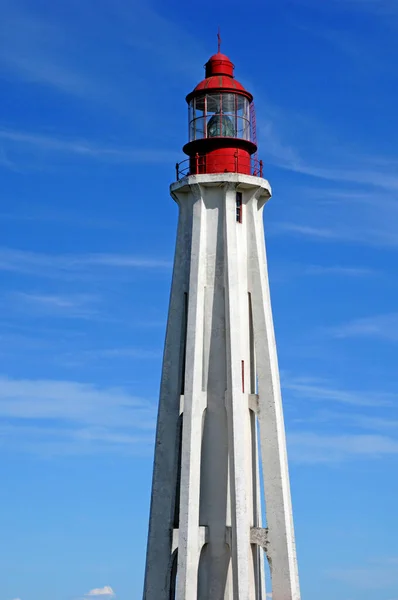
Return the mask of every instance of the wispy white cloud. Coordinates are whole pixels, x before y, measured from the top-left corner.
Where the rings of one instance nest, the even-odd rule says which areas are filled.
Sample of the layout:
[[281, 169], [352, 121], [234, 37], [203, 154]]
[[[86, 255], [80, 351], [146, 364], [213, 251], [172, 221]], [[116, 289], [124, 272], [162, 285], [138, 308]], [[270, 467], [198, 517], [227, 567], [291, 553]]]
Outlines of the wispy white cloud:
[[267, 106], [268, 119], [258, 118], [258, 130], [260, 145], [263, 148], [269, 162], [279, 167], [295, 171], [297, 165], [301, 164], [302, 161], [298, 150], [287, 140], [283, 134], [284, 129], [280, 124], [283, 119], [280, 110], [266, 102], [262, 102], [258, 100], [257, 105], [262, 105]]
[[[259, 121], [259, 138], [268, 161], [279, 167], [299, 174], [312, 176], [316, 179], [357, 185], [364, 189], [369, 187], [393, 193], [398, 192], [397, 157], [370, 155], [365, 154], [363, 150], [353, 151], [350, 144], [330, 133], [325, 126], [314, 118], [292, 113], [287, 113], [276, 107], [267, 106], [267, 110], [271, 115], [268, 121]], [[316, 131], [316, 138], [311, 140], [312, 144], [328, 148], [326, 153], [314, 156], [311, 146], [300, 144], [300, 138], [291, 141], [290, 130], [300, 131], [304, 128], [308, 130]]]
[[[304, 464], [333, 464], [348, 461], [364, 459], [376, 459], [398, 456], [398, 440], [394, 423], [398, 423], [395, 416], [398, 396], [393, 393], [364, 390], [348, 390], [334, 387], [329, 381], [310, 378], [289, 378], [285, 376], [283, 380], [283, 388], [290, 407], [297, 407], [297, 401], [301, 402], [295, 417], [291, 418], [288, 430], [288, 440], [291, 460]], [[358, 407], [363, 407], [363, 412], [359, 414], [353, 410]], [[316, 402], [311, 407], [306, 401]], [[296, 400], [292, 405], [291, 396]], [[302, 431], [296, 427], [306, 427]], [[312, 414], [313, 406], [317, 411]], [[307, 429], [312, 423], [312, 430]]]
[[105, 586], [102, 588], [97, 588], [90, 590], [86, 595], [85, 593], [85, 597], [107, 597], [111, 598], [116, 596], [115, 592], [113, 590], [110, 586]]
[[92, 426], [113, 426], [117, 427], [132, 426], [146, 429], [153, 426], [154, 406], [142, 399], [133, 396], [125, 390], [117, 388], [101, 388], [91, 384], [71, 381], [45, 380], [17, 380], [4, 377], [0, 377], [0, 417], [8, 418], [62, 420]]
[[118, 431], [107, 428], [78, 428], [70, 426], [49, 426], [43, 425], [4, 423], [0, 423], [0, 440], [3, 448], [7, 448], [8, 452], [29, 454], [40, 457], [54, 457], [64, 455], [74, 456], [85, 455], [113, 455], [118, 454], [148, 457], [152, 452], [155, 434], [147, 432]]
[[[391, 458], [398, 456], [397, 417], [398, 395], [390, 392], [374, 392], [367, 389], [355, 390], [337, 388], [328, 381], [303, 377], [289, 380], [286, 376], [282, 380], [288, 379], [283, 385], [288, 408], [288, 440], [290, 448], [290, 458], [297, 463], [308, 464], [334, 464], [352, 460]], [[357, 407], [361, 407], [361, 412], [356, 411]]]
[[285, 222], [278, 222], [273, 225], [272, 231], [278, 233], [282, 232], [287, 233], [295, 234], [306, 237], [323, 239], [326, 240], [337, 240], [345, 238], [343, 232], [333, 228], [327, 228], [316, 226], [305, 225], [297, 223]]
[[310, 277], [345, 278], [352, 279], [356, 279], [374, 277], [382, 275], [382, 272], [363, 266], [327, 265], [317, 264], [311, 264], [307, 265], [298, 263], [281, 263], [274, 266], [271, 273], [273, 281], [291, 282], [293, 278]]
[[378, 273], [373, 270], [368, 268], [362, 267], [349, 267], [337, 265], [332, 266], [314, 265], [309, 265], [303, 270], [306, 275], [334, 276], [332, 275], [347, 277], [364, 277], [373, 276]]
[[19, 312], [23, 311], [24, 314], [50, 316], [63, 316], [77, 318], [89, 318], [99, 314], [97, 306], [99, 302], [99, 297], [87, 294], [81, 294], [59, 295], [31, 293], [16, 292], [6, 295], [0, 303], [6, 309]]
[[[311, 416], [307, 414], [295, 417], [291, 419], [291, 423], [296, 426], [298, 424], [304, 424], [308, 426], [311, 423], [317, 426], [322, 426], [332, 424], [341, 431], [343, 427], [352, 431], [365, 430], [371, 433], [395, 433], [398, 429], [398, 418], [391, 415], [379, 416], [379, 411], [375, 414], [369, 415], [347, 411], [336, 411], [324, 409], [316, 412]], [[379, 407], [373, 407], [377, 410]]]
[[57, 309], [66, 309], [75, 308], [88, 301], [92, 299], [92, 297], [82, 296], [76, 296], [70, 297], [63, 296], [45, 295], [18, 293], [17, 295], [28, 302], [32, 302], [39, 305], [43, 305], [46, 307], [53, 307]]
[[381, 435], [362, 435], [356, 434], [334, 435], [327, 435], [310, 432], [293, 432], [288, 435], [288, 442], [290, 449], [289, 458], [295, 462], [304, 464], [337, 463], [348, 460], [365, 459], [376, 459], [391, 456], [396, 457], [398, 454], [398, 439]]
[[332, 11], [344, 11], [367, 12], [376, 16], [389, 17], [398, 16], [398, 6], [396, 0], [331, 0], [326, 3], [319, 3], [315, 0], [300, 0], [300, 4], [313, 7], [321, 11], [329, 12]]
[[53, 222], [74, 227], [101, 229], [127, 229], [129, 224], [113, 219], [98, 218], [96, 215], [91, 216], [86, 214], [81, 215], [81, 211], [62, 211], [54, 210], [54, 206], [44, 205], [40, 205], [36, 202], [34, 206], [30, 204], [24, 205], [18, 205], [18, 207], [9, 206], [7, 212], [0, 212], [0, 220], [9, 221]]
[[158, 359], [161, 355], [161, 351], [142, 349], [143, 348], [125, 347], [115, 348], [99, 349], [85, 352], [83, 356], [93, 359], [108, 359], [113, 358], [117, 359], [124, 358], [147, 359]]
[[336, 337], [341, 338], [361, 338], [380, 339], [392, 342], [398, 342], [398, 313], [391, 313], [389, 314], [379, 315], [353, 320], [331, 329], [331, 333]]
[[387, 431], [389, 430], [394, 432], [398, 431], [398, 419], [377, 416], [355, 415], [351, 415], [351, 421], [356, 427], [369, 430], [382, 430]]
[[170, 260], [151, 258], [139, 257], [128, 255], [104, 254], [99, 253], [84, 256], [76, 259], [82, 264], [89, 265], [95, 265], [122, 268], [152, 268], [156, 269], [163, 268], [169, 268], [173, 265]]
[[66, 32], [57, 24], [34, 13], [15, 1], [3, 0], [0, 7], [0, 66], [11, 74], [29, 82], [45, 84], [57, 90], [81, 97], [94, 97], [101, 98], [106, 93], [102, 86], [81, 69], [77, 61], [72, 61], [66, 50]]
[[96, 364], [102, 365], [111, 361], [131, 360], [142, 361], [149, 361], [154, 360], [159, 361], [163, 353], [159, 350], [136, 347], [115, 347], [113, 348], [108, 348], [89, 350], [76, 350], [60, 354], [57, 358], [57, 363], [62, 364], [62, 366], [70, 368], [81, 367], [87, 364]]
[[[358, 243], [373, 246], [382, 246], [394, 248], [398, 246], [398, 234], [391, 226], [391, 222], [392, 214], [389, 219], [387, 212], [385, 224], [381, 223], [377, 227], [370, 221], [365, 221], [360, 224], [349, 220], [346, 224], [341, 223], [331, 227], [326, 227], [322, 224], [311, 225], [294, 222], [277, 222], [272, 225], [272, 232], [278, 234], [285, 234], [308, 238], [314, 240], [329, 242], [339, 242]], [[321, 219], [322, 215], [319, 211], [319, 216]]]
[[[40, 11], [40, 7], [24, 4], [18, 0], [3, 0], [0, 7], [0, 67], [12, 77], [17, 77], [25, 82], [44, 85], [63, 93], [98, 104], [109, 104], [122, 110], [130, 120], [135, 120], [139, 125], [144, 114], [156, 118], [145, 106], [153, 100], [149, 91], [153, 89], [153, 81], [157, 74], [160, 82], [165, 75], [178, 75], [176, 82], [183, 76], [192, 78], [192, 69], [203, 62], [203, 47], [189, 29], [183, 28], [171, 18], [150, 6], [144, 1], [136, 1], [133, 6], [118, 0], [103, 3], [99, 11], [93, 2], [71, 4], [68, 11], [69, 18], [62, 19], [56, 10]], [[157, 69], [151, 71], [151, 78], [147, 77], [148, 65], [156, 60]], [[128, 72], [133, 76], [115, 78], [115, 70], [119, 73]], [[144, 94], [149, 94], [144, 106], [141, 100]], [[144, 65], [140, 57], [144, 54], [147, 60]], [[142, 94], [135, 94], [138, 86]], [[181, 46], [186, 49], [181, 55]]]
[[[271, 106], [265, 100], [264, 105], [269, 116], [268, 122], [259, 119], [259, 140], [265, 162], [296, 174], [297, 186], [293, 195], [302, 200], [290, 207], [291, 217], [285, 221], [273, 222], [268, 226], [271, 233], [307, 238], [311, 241], [332, 243], [341, 242], [396, 248], [398, 244], [398, 233], [394, 225], [398, 217], [397, 193], [398, 189], [398, 158], [395, 154], [385, 156], [367, 151], [365, 147], [355, 149], [354, 142], [345, 138], [344, 133], [333, 131], [313, 116], [297, 114], [293, 111]], [[314, 148], [322, 149], [314, 155]], [[311, 186], [306, 182], [310, 176]]]
[[[118, 18], [119, 31], [125, 41], [139, 53], [144, 53], [151, 61], [155, 61], [162, 71], [184, 77], [192, 82], [192, 74], [203, 62], [203, 57], [208, 52], [204, 48], [198, 36], [194, 35], [191, 28], [182, 27], [175, 19], [170, 17], [171, 12], [156, 10], [146, 2], [137, 2], [133, 5], [118, 1], [112, 3], [113, 14]], [[185, 52], [180, 52], [183, 47]]]
[[318, 379], [301, 377], [295, 379], [283, 378], [283, 388], [298, 398], [311, 401], [344, 404], [352, 406], [385, 407], [393, 405], [398, 401], [398, 395], [388, 393], [372, 392], [365, 390], [347, 390], [335, 388], [327, 381]]
[[395, 556], [373, 560], [368, 560], [365, 565], [348, 567], [347, 566], [330, 569], [325, 572], [328, 577], [335, 580], [343, 582], [347, 586], [360, 590], [384, 590], [398, 585], [398, 560]]
[[15, 163], [10, 160], [5, 150], [5, 149], [0, 147], [0, 166], [2, 166], [12, 170], [16, 170], [16, 166]]
[[[53, 154], [54, 152], [71, 154], [83, 158], [119, 163], [134, 164], [149, 163], [168, 163], [181, 157], [177, 152], [158, 148], [147, 149], [140, 147], [136, 148], [120, 147], [111, 147], [87, 140], [74, 140], [48, 135], [26, 132], [0, 129], [0, 141], [5, 145], [2, 150], [4, 156], [7, 148], [9, 154], [22, 148], [24, 152], [31, 152]], [[8, 166], [14, 168], [14, 163], [8, 160], [2, 162], [3, 166]]]
[[16, 451], [24, 451], [40, 453], [70, 453], [74, 454], [98, 452], [148, 452], [152, 445], [156, 416], [156, 408], [155, 404], [134, 396], [126, 390], [119, 388], [101, 387], [91, 384], [72, 381], [11, 379], [7, 377], [0, 377], [0, 438], [3, 444]]
[[0, 270], [34, 275], [42, 277], [67, 277], [86, 276], [88, 272], [94, 275], [100, 268], [116, 269], [170, 269], [173, 261], [165, 259], [129, 255], [97, 253], [80, 255], [68, 254], [47, 254], [4, 248], [0, 248]]
[[[295, 195], [306, 200], [291, 209], [292, 218], [284, 222], [270, 223], [271, 232], [293, 236], [305, 237], [311, 240], [330, 243], [343, 242], [397, 248], [398, 236], [394, 223], [398, 217], [398, 206], [396, 201], [398, 189], [397, 155], [384, 156], [366, 151], [366, 147], [355, 149], [353, 141], [345, 139], [344, 134], [330, 131], [327, 126], [312, 116], [296, 114], [292, 111], [281, 109], [264, 102], [269, 118], [268, 122], [259, 119], [259, 141], [265, 161], [285, 170], [311, 178], [312, 184], [305, 189], [296, 188]], [[314, 147], [323, 149], [314, 156]]]
[[341, 7], [342, 5], [348, 7], [369, 11], [375, 14], [383, 16], [398, 16], [398, 5], [397, 0], [333, 0], [333, 2]]
[[[350, 21], [344, 17], [339, 20], [318, 18], [315, 27], [313, 21], [309, 23], [305, 21], [305, 17], [300, 10], [295, 19], [294, 25], [307, 36], [315, 37], [320, 50], [322, 42], [342, 53], [344, 59], [353, 61], [356, 75], [360, 77], [363, 82], [372, 80], [375, 75], [379, 75], [386, 71], [393, 76], [394, 70], [394, 61], [390, 60], [392, 51], [395, 47], [395, 42], [392, 36], [384, 35], [383, 43], [371, 46], [369, 42], [369, 36], [366, 27], [352, 27]], [[367, 16], [368, 12], [374, 16], [398, 16], [397, 0], [336, 0], [320, 3], [315, 0], [296, 0], [301, 4], [311, 4], [311, 7], [320, 12], [339, 11], [346, 12], [352, 10], [357, 18], [362, 14]], [[385, 24], [397, 26], [398, 20], [389, 18], [385, 20]], [[372, 24], [373, 32], [382, 21], [378, 23], [374, 20]], [[391, 14], [385, 9], [390, 2]]]
[[[64, 170], [73, 161], [92, 160], [114, 164], [172, 164], [181, 159], [180, 152], [164, 146], [166, 140], [172, 140], [179, 121], [172, 94], [163, 95], [162, 103], [163, 113], [158, 112], [158, 96], [152, 93], [154, 86], [163, 89], [172, 85], [178, 87], [182, 75], [191, 80], [193, 66], [203, 63], [203, 52], [194, 35], [144, 2], [134, 2], [134, 7], [119, 1], [102, 3], [100, 11], [93, 2], [70, 3], [64, 16], [50, 4], [45, 12], [39, 6], [16, 0], [3, 0], [0, 4], [0, 72], [12, 81], [16, 79], [33, 88], [32, 102], [42, 102], [35, 94], [36, 88], [41, 93], [59, 93], [67, 97], [69, 111], [74, 112], [79, 99], [79, 111], [93, 108], [104, 113], [101, 120], [108, 140], [109, 128], [105, 125], [110, 121], [108, 111], [112, 110], [114, 122], [122, 116], [124, 122], [118, 132], [111, 133], [112, 142], [87, 140], [87, 123], [92, 119], [72, 119], [75, 124], [79, 123], [83, 135], [75, 134], [75, 140], [63, 132], [48, 131], [52, 122], [56, 129], [60, 126], [44, 108], [41, 112], [46, 121], [44, 130], [35, 132], [6, 128], [3, 120], [0, 133], [0, 166], [14, 170], [51, 169], [54, 165]], [[130, 139], [139, 140], [135, 146], [128, 145]], [[157, 67], [152, 70], [151, 63], [155, 59]], [[68, 154], [68, 163], [63, 159]], [[186, 50], [181, 54], [182, 45]]]

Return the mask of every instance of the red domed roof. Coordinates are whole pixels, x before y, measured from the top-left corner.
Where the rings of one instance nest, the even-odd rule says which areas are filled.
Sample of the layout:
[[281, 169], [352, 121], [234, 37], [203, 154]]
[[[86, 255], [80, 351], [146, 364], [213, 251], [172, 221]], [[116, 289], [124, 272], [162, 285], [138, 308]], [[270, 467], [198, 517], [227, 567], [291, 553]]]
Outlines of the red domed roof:
[[205, 65], [206, 73], [206, 78], [200, 82], [186, 98], [187, 102], [189, 102], [193, 96], [197, 95], [199, 92], [210, 91], [238, 92], [245, 96], [249, 99], [250, 103], [253, 99], [252, 95], [234, 78], [234, 65], [227, 56], [219, 52], [211, 57]]
[[240, 92], [251, 99], [253, 98], [250, 93], [246, 91], [242, 84], [236, 80], [230, 77], [220, 75], [218, 76], [212, 76], [205, 79], [201, 81], [187, 97], [187, 100], [198, 92], [201, 91], [209, 91], [220, 90], [225, 91]]
[[232, 77], [234, 76], [234, 66], [230, 59], [224, 54], [219, 52], [213, 55], [208, 61], [205, 66], [206, 72], [206, 77], [209, 77], [213, 75], [226, 75]]
[[217, 52], [217, 53], [211, 56], [208, 62], [215, 60], [224, 60], [231, 63], [232, 65], [232, 63], [229, 58], [224, 54], [220, 52]]

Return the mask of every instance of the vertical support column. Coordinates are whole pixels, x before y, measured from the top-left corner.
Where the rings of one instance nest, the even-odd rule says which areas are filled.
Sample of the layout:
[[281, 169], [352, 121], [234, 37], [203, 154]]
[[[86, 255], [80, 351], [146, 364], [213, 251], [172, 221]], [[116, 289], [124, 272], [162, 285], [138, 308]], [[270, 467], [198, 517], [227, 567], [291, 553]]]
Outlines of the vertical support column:
[[192, 185], [190, 188], [189, 201], [193, 203], [193, 227], [191, 253], [186, 351], [182, 451], [178, 564], [177, 598], [184, 600], [196, 600], [197, 594], [198, 566], [201, 548], [203, 544], [199, 529], [200, 469], [202, 430], [202, 418], [205, 405], [205, 396], [202, 390], [204, 297], [206, 268], [206, 210], [199, 185]]
[[172, 542], [171, 532], [173, 528], [174, 512], [176, 499], [178, 460], [178, 441], [177, 437], [180, 402], [181, 376], [183, 357], [183, 347], [181, 343], [183, 332], [184, 294], [188, 285], [192, 224], [192, 216], [190, 208], [181, 203], [180, 208], [176, 249], [164, 354], [157, 426], [148, 541], [143, 600], [170, 600], [170, 590]]
[[236, 208], [235, 185], [225, 184], [225, 232], [224, 236], [225, 250], [225, 304], [227, 339], [227, 379], [226, 402], [229, 431], [230, 482], [231, 500], [231, 530], [232, 544], [231, 553], [234, 591], [232, 596], [238, 600], [253, 600], [250, 596], [249, 567], [252, 560], [250, 541], [250, 527], [246, 492], [247, 488], [246, 473], [245, 425], [248, 415], [248, 407], [245, 403], [242, 388], [240, 326], [241, 328], [240, 309], [239, 272], [238, 265], [240, 259], [238, 248], [236, 226]]
[[268, 556], [271, 570], [273, 600], [300, 600], [300, 596], [289, 479], [285, 433], [277, 357], [269, 289], [261, 201], [255, 194], [250, 202], [250, 222], [248, 234], [249, 246], [249, 267], [251, 274], [253, 317], [255, 344], [257, 362], [258, 378], [260, 436], [269, 546]]

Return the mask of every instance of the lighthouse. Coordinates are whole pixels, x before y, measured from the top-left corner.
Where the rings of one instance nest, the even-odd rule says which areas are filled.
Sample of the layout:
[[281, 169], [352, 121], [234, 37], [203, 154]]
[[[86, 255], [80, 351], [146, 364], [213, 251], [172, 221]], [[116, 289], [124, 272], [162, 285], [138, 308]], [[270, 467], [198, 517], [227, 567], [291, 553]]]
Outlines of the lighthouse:
[[[263, 221], [264, 206], [271, 196], [270, 184], [263, 176], [263, 163], [258, 161], [253, 96], [234, 78], [234, 65], [219, 49], [205, 64], [205, 77], [186, 98], [188, 105], [189, 138], [183, 149], [188, 158], [176, 166], [176, 180], [170, 187], [171, 195], [179, 207], [179, 220], [163, 364], [157, 427], [148, 542], [143, 600], [266, 600], [272, 592], [272, 600], [300, 600], [283, 412], [269, 288]], [[271, 584], [266, 589], [265, 560], [268, 560]]]

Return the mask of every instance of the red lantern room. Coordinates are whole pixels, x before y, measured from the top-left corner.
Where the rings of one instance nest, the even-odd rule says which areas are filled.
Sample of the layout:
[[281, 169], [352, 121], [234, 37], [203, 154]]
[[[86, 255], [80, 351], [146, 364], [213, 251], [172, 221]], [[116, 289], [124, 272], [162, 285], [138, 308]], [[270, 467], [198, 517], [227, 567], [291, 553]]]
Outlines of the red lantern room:
[[262, 163], [252, 156], [257, 153], [253, 97], [234, 77], [234, 65], [227, 56], [218, 51], [205, 65], [205, 77], [186, 98], [189, 108], [189, 141], [182, 149], [190, 158], [177, 165], [177, 178], [187, 175], [200, 174], [209, 174], [230, 172], [262, 176]]

